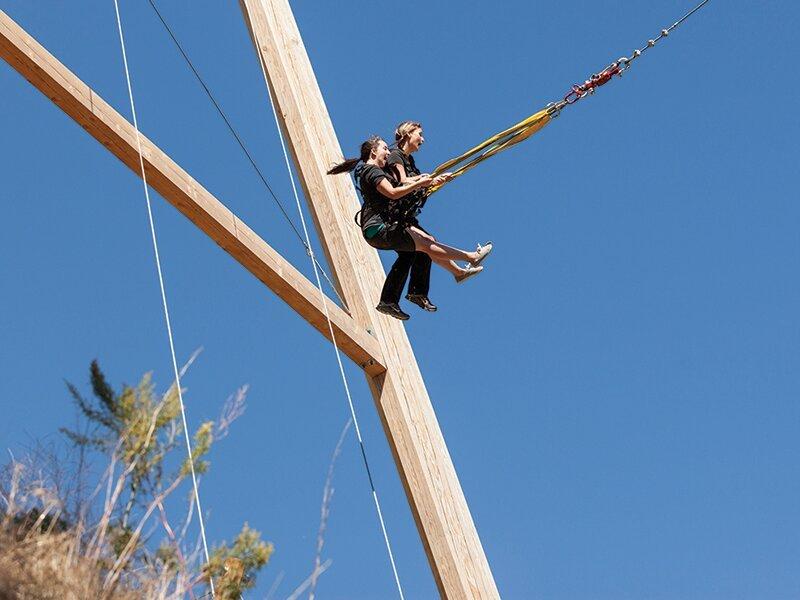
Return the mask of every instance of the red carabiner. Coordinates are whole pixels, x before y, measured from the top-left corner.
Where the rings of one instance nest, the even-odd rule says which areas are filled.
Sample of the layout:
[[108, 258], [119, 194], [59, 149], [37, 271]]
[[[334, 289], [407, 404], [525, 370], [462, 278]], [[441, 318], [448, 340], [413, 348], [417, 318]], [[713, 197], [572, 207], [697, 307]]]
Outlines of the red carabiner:
[[591, 77], [592, 88], [595, 88], [603, 85], [612, 79], [616, 75], [620, 75], [622, 70], [619, 63], [615, 62], [598, 74]]
[[574, 84], [569, 92], [564, 97], [564, 101], [568, 104], [573, 104], [588, 93], [593, 93], [595, 89], [605, 84], [609, 81], [616, 75], [621, 75], [623, 69], [619, 62], [615, 62], [602, 71], [598, 74], [594, 74], [582, 84]]

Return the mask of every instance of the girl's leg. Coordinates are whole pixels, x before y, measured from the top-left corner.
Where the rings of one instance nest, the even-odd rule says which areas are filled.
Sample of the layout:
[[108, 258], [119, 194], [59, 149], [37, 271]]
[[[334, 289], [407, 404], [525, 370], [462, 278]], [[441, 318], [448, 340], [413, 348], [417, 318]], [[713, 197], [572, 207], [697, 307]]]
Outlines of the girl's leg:
[[398, 305], [410, 271], [414, 262], [416, 253], [397, 251], [398, 256], [388, 273], [382, 291], [380, 301], [385, 303]]
[[452, 260], [457, 260], [471, 262], [478, 259], [479, 256], [477, 252], [469, 252], [443, 244], [428, 234], [424, 233], [414, 227], [409, 227], [407, 230], [414, 240], [416, 250], [424, 253], [431, 257], [432, 260], [438, 264]]
[[432, 259], [434, 263], [438, 265], [448, 271], [455, 276], [458, 276], [463, 274], [467, 271], [449, 260]]
[[416, 251], [413, 255], [413, 261], [411, 265], [408, 289], [408, 294], [414, 296], [420, 296], [427, 297], [430, 286], [430, 276], [432, 260], [428, 255]]

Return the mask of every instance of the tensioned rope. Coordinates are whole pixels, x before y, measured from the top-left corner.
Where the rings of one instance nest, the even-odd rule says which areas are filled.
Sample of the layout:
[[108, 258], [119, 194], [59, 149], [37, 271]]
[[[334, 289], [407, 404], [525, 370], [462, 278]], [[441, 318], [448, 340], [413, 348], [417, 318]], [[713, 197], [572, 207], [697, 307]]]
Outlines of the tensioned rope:
[[347, 310], [347, 306], [335, 285], [322, 266], [315, 257], [309, 243], [305, 241], [280, 200], [277, 196], [238, 133], [194, 65], [187, 53], [153, 0], [147, 0], [183, 58], [228, 128], [264, 186], [265, 186], [279, 210], [299, 241], [305, 246], [306, 253], [311, 257], [314, 263], [338, 298], [343, 309]]
[[[136, 136], [141, 174], [156, 265], [167, 332], [176, 388], [178, 396], [189, 463], [202, 540], [204, 555], [207, 563], [210, 561], [203, 514], [200, 499], [195, 469], [191, 443], [189, 435], [185, 407], [182, 396], [180, 377], [178, 369], [163, 275], [146, 174], [139, 130], [131, 81], [121, 18], [119, 9], [118, 0], [114, 0], [119, 36], [132, 116]], [[213, 578], [209, 578], [209, 582], [212, 598], [215, 597]]]
[[194, 65], [187, 53], [153, 0], [147, 0], [192, 72], [209, 98], [275, 202], [286, 220], [305, 248], [311, 260], [333, 344], [340, 373], [343, 383], [367, 475], [394, 577], [401, 600], [405, 600], [386, 527], [370, 468], [358, 421], [329, 314], [326, 297], [321, 284], [320, 273], [327, 281], [338, 297], [343, 308], [347, 309], [346, 303], [314, 254], [287, 152], [277, 115], [263, 59], [256, 48], [275, 120], [281, 145], [305, 240], [300, 234], [296, 227], [234, 127]]
[[[401, 600], [404, 600], [404, 596], [379, 500], [370, 469], [364, 443], [346, 375], [344, 370], [340, 351], [337, 344], [327, 305], [327, 300], [324, 294], [316, 263], [312, 250], [311, 258], [318, 287], [335, 353], [336, 358], [363, 460], [377, 514], [398, 592]], [[260, 51], [261, 45], [256, 42], [256, 50], [271, 106], [296, 204], [308, 248], [311, 247], [309, 234], [301, 205], [276, 109], [275, 104], [264, 61]], [[256, 33], [252, 31], [255, 38]]]
[[630, 57], [621, 57], [599, 72], [590, 76], [583, 84], [574, 84], [561, 101], [548, 104], [544, 109], [530, 116], [513, 126], [491, 137], [460, 155], [440, 165], [431, 174], [436, 176], [456, 168], [451, 177], [440, 185], [429, 188], [428, 197], [448, 182], [463, 174], [492, 156], [526, 139], [541, 129], [548, 123], [559, 115], [562, 109], [595, 92], [597, 88], [609, 82], [616, 76], [621, 77], [637, 58], [663, 38], [667, 37], [672, 31], [710, 1], [704, 0], [667, 28], [662, 30], [658, 36], [650, 40], [641, 48], [634, 50]]

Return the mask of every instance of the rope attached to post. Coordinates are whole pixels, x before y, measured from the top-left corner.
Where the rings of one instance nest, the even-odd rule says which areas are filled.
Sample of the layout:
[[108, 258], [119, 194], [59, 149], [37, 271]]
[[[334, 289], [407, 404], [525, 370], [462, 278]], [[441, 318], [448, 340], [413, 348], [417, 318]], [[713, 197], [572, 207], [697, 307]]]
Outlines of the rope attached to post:
[[363, 461], [384, 540], [400, 600], [404, 600], [404, 595], [387, 530], [383, 516], [379, 499], [369, 465], [365, 448], [347, 377], [344, 370], [340, 351], [338, 347], [328, 309], [327, 300], [323, 290], [318, 269], [318, 264], [314, 256], [304, 215], [297, 190], [280, 124], [265, 65], [255, 31], [252, 32], [256, 43], [256, 50], [267, 90], [281, 145], [288, 174], [309, 253], [313, 266], [317, 284], [337, 362]]
[[322, 287], [320, 276], [324, 277], [339, 299], [343, 308], [347, 311], [347, 305], [334, 284], [314, 254], [289, 161], [287, 151], [278, 120], [265, 67], [258, 46], [256, 49], [270, 100], [291, 184], [301, 221], [304, 239], [294, 224], [237, 132], [189, 57], [187, 53], [153, 0], [148, 0], [157, 17], [176, 46], [179, 52], [221, 117], [260, 179], [274, 200], [283, 216], [305, 248], [311, 260], [321, 298], [336, 356], [367, 475], [394, 577], [400, 598], [404, 600], [404, 597], [381, 508], [368, 462], [365, 447], [356, 415], [355, 410], [328, 311], [327, 300]]
[[[306, 252], [309, 256], [313, 256], [313, 252], [303, 239], [295, 224], [291, 219], [282, 203], [272, 188], [239, 134], [204, 80], [194, 65], [187, 52], [158, 8], [153, 0], [148, 0], [151, 7], [191, 71], [205, 92], [211, 102], [254, 170], [262, 183], [269, 193], [284, 219], [290, 227], [297, 238], [305, 247]], [[340, 306], [349, 314], [349, 310], [340, 294], [337, 287], [315, 257], [315, 264], [340, 302]]]

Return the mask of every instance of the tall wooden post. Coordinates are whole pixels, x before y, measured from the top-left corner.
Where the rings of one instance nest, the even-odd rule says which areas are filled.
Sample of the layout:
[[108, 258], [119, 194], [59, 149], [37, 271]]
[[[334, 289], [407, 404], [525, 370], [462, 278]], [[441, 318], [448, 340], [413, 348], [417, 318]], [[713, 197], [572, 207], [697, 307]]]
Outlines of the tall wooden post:
[[[350, 218], [359, 205], [349, 178], [324, 176], [326, 169], [341, 158], [342, 154], [294, 20], [286, 0], [241, 0], [254, 41], [265, 63], [284, 131], [287, 135], [322, 243], [352, 318], [336, 307], [329, 307], [337, 340], [347, 355], [364, 369], [441, 596], [450, 599], [498, 599], [499, 595], [482, 548], [407, 337], [401, 323], [373, 311], [384, 276], [377, 253], [364, 244]], [[257, 235], [148, 139], [141, 139], [149, 184], [325, 336], [329, 335], [319, 297], [312, 285]], [[133, 126], [0, 10], [0, 56], [137, 174], [141, 174]]]
[[342, 159], [342, 152], [294, 18], [287, 0], [240, 0], [253, 41], [266, 69], [282, 128], [288, 140], [322, 245], [349, 310], [357, 324], [373, 332], [381, 344], [386, 372], [376, 376], [366, 375], [436, 581], [442, 597], [450, 599], [498, 599], [499, 595], [406, 333], [399, 321], [381, 315], [374, 310], [385, 275], [376, 251], [366, 245], [351, 218], [360, 205], [349, 177], [324, 175], [331, 166]]

